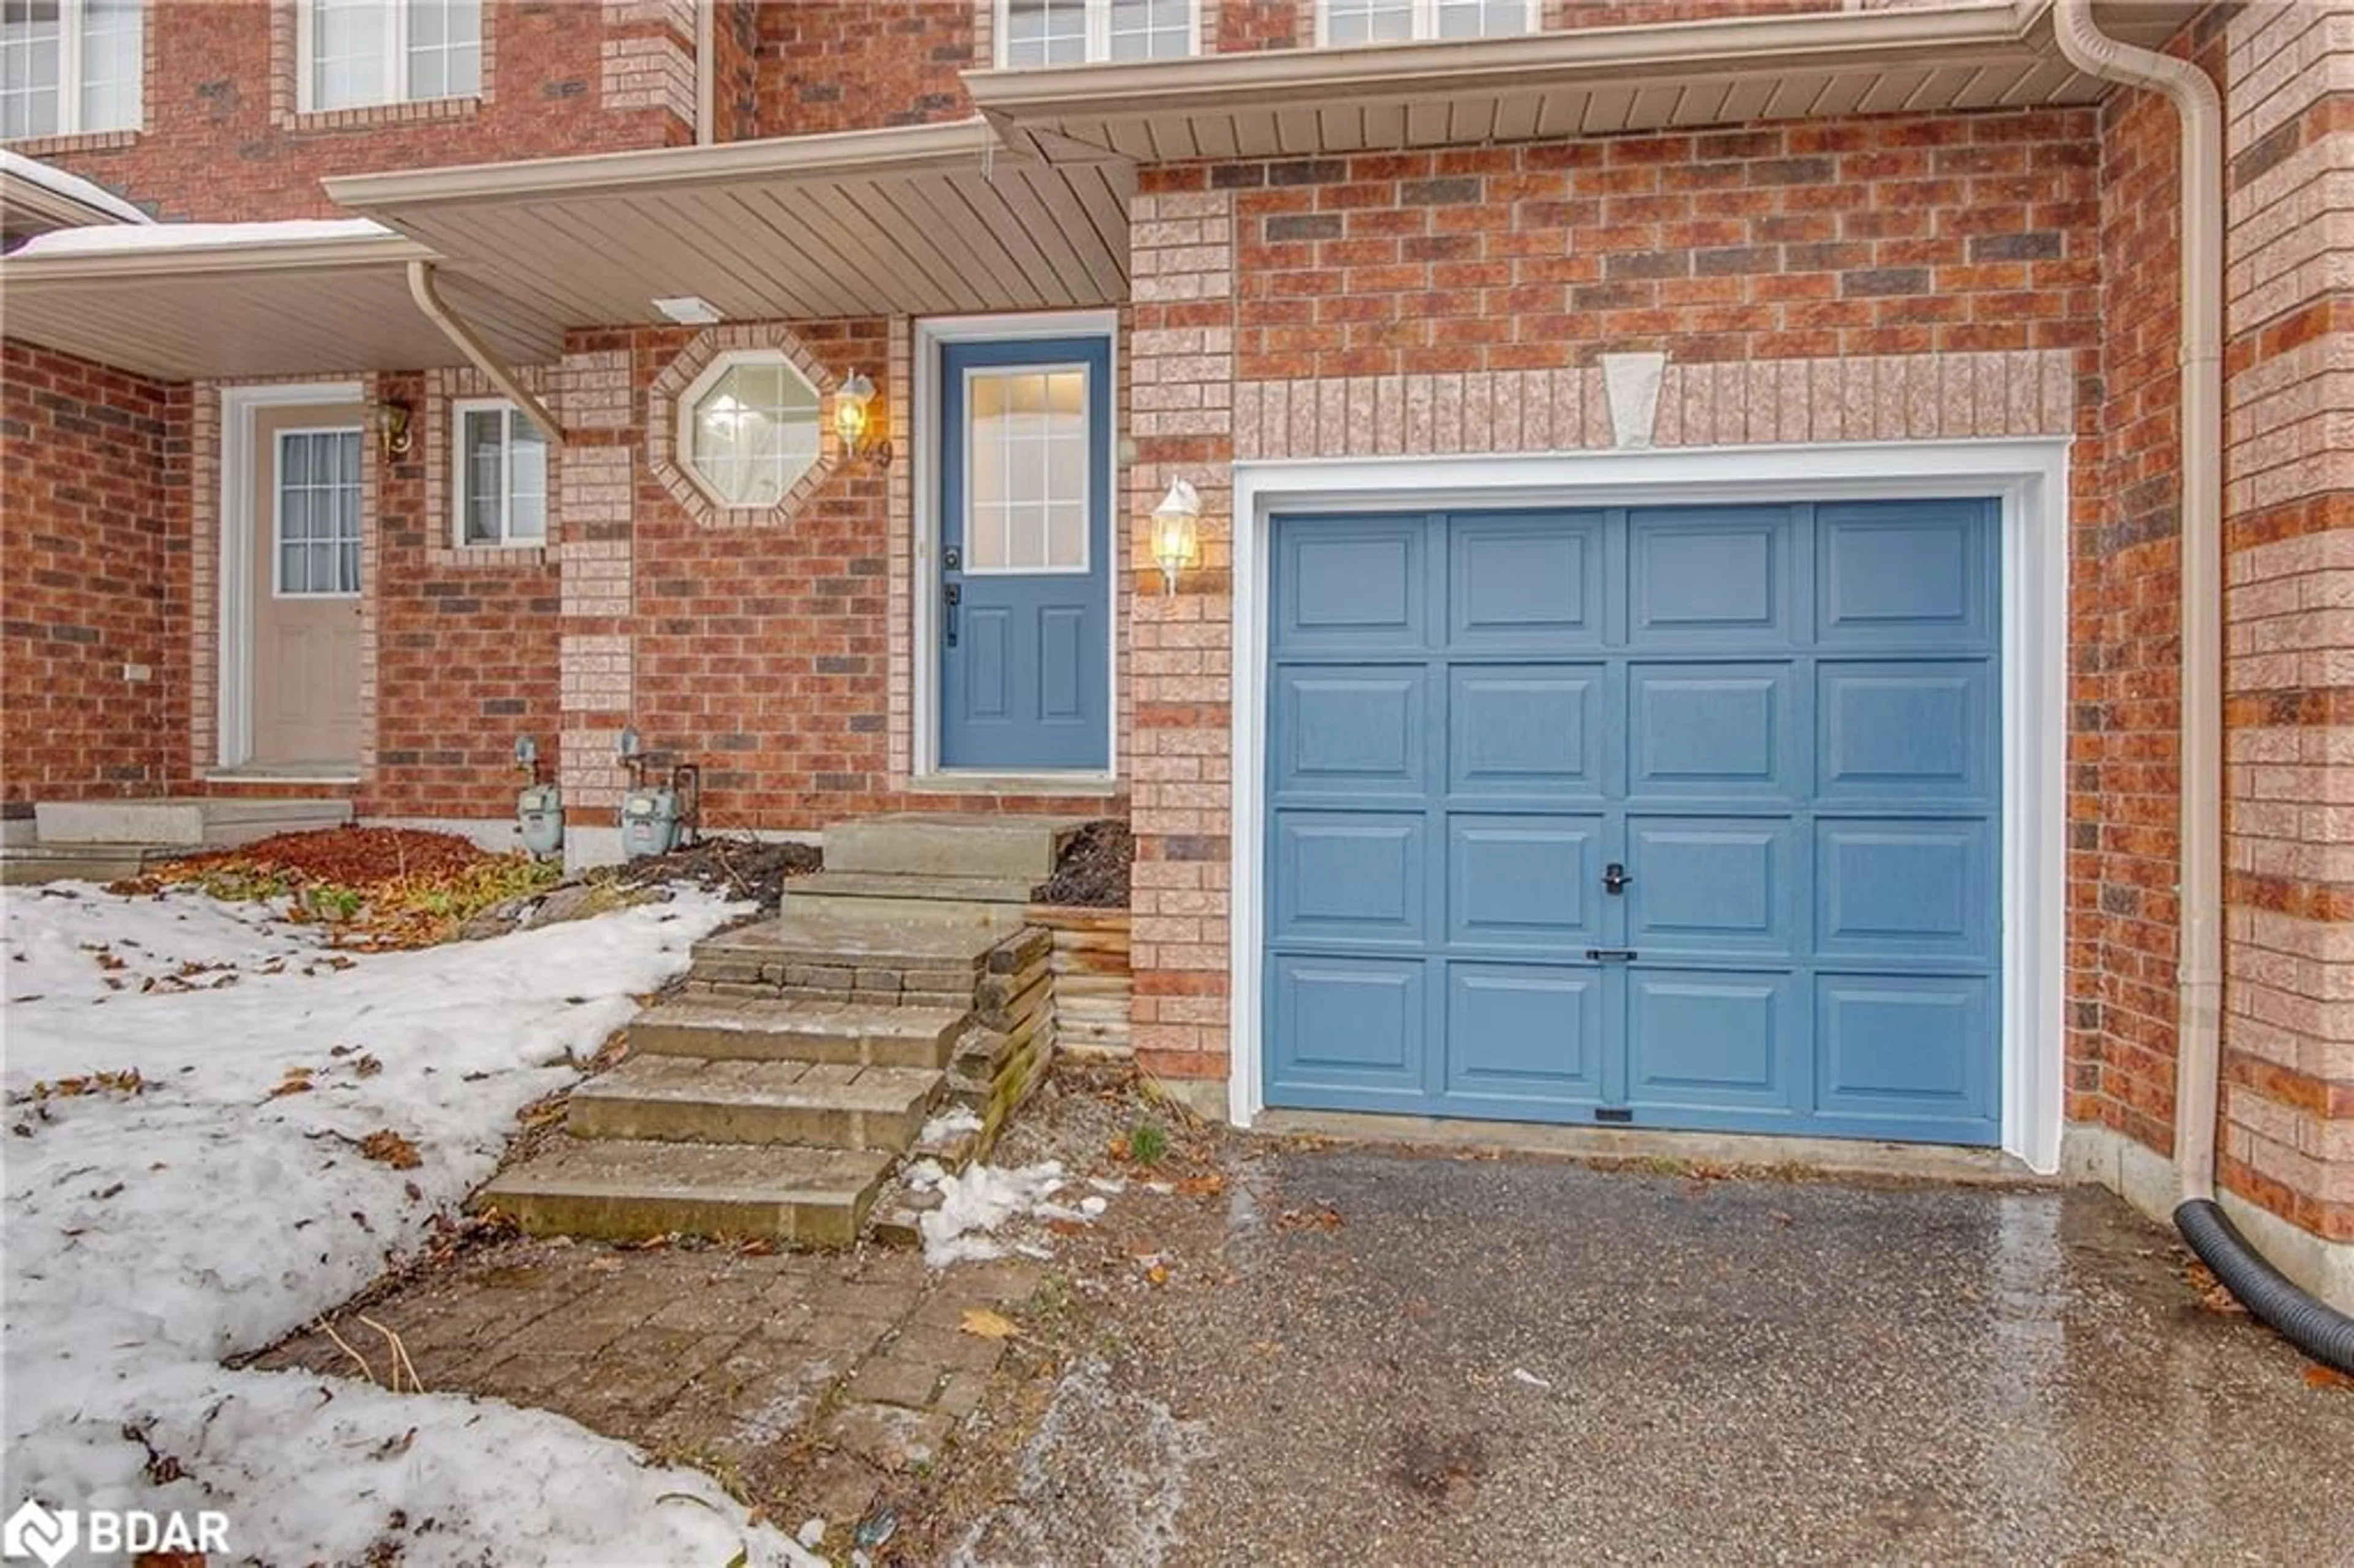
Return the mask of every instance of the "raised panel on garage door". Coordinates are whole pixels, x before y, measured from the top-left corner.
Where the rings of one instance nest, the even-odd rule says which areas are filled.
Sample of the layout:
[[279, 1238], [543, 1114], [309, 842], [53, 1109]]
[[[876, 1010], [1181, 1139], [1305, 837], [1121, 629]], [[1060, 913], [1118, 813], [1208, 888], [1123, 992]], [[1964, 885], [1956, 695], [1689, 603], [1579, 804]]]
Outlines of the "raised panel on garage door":
[[1995, 507], [1987, 502], [1727, 504], [1277, 518], [1271, 555], [1264, 872], [1266, 1099], [1273, 1105], [1571, 1122], [1988, 1143], [1999, 1141], [2000, 705]]

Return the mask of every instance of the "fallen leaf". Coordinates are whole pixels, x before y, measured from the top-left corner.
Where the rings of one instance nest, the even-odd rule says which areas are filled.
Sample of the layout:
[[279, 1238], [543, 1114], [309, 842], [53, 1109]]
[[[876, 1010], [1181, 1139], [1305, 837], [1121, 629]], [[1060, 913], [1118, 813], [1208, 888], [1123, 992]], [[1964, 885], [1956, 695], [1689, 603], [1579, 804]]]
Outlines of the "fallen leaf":
[[421, 1156], [413, 1142], [391, 1129], [380, 1129], [367, 1135], [359, 1141], [359, 1148], [364, 1157], [399, 1170], [414, 1169], [421, 1165]]
[[960, 1328], [962, 1332], [990, 1339], [1003, 1340], [1014, 1337], [1019, 1332], [1016, 1324], [1007, 1318], [991, 1309], [975, 1308], [963, 1309]]
[[1225, 1177], [1221, 1173], [1213, 1172], [1182, 1179], [1174, 1184], [1178, 1195], [1192, 1197], [1214, 1196], [1222, 1192], [1225, 1185]]
[[312, 1070], [306, 1067], [292, 1067], [287, 1070], [284, 1079], [265, 1097], [267, 1100], [311, 1091], [313, 1087], [311, 1081]]
[[1145, 1273], [1145, 1277], [1149, 1283], [1156, 1287], [1166, 1286], [1170, 1277], [1170, 1271], [1165, 1266], [1157, 1264], [1148, 1268]]
[[2304, 1380], [2308, 1386], [2317, 1388], [2354, 1389], [2354, 1377], [2334, 1368], [2319, 1364], [2310, 1364], [2304, 1371]]

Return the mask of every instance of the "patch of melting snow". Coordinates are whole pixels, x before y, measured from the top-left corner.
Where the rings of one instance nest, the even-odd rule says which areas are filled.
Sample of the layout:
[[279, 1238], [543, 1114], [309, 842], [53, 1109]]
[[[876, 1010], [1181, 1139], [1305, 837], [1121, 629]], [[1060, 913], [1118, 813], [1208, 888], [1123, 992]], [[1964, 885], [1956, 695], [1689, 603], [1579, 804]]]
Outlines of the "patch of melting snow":
[[1213, 1452], [1206, 1422], [1179, 1420], [1165, 1404], [1113, 1388], [1109, 1361], [1093, 1357], [1066, 1375], [1020, 1458], [1014, 1499], [975, 1524], [948, 1559], [953, 1568], [986, 1568], [1060, 1561], [1073, 1540], [1086, 1539], [1098, 1560], [1134, 1568], [1157, 1568], [1183, 1539], [1177, 1526], [1191, 1466]]
[[969, 1107], [960, 1106], [927, 1121], [922, 1127], [917, 1140], [919, 1146], [928, 1146], [944, 1143], [956, 1137], [981, 1131], [983, 1125], [982, 1119]]
[[[331, 956], [257, 910], [186, 895], [130, 899], [88, 888], [63, 898], [11, 892], [5, 903], [9, 1001], [0, 1083], [17, 1097], [5, 1169], [6, 1334], [0, 1359], [10, 1495], [72, 1508], [227, 1510], [239, 1560], [356, 1562], [371, 1556], [395, 1513], [436, 1528], [394, 1532], [404, 1563], [694, 1563], [797, 1561], [784, 1536], [755, 1522], [706, 1476], [667, 1468], [566, 1418], [488, 1399], [403, 1393], [307, 1372], [231, 1371], [221, 1357], [264, 1345], [342, 1302], [429, 1234], [429, 1222], [494, 1168], [521, 1106], [574, 1080], [572, 1067], [689, 961], [691, 945], [738, 908], [696, 893], [553, 928], [412, 952]], [[193, 965], [233, 967], [242, 982], [222, 989], [116, 994], [104, 980]], [[421, 1162], [399, 1171], [350, 1147], [378, 1129], [398, 1131]], [[101, 1071], [115, 1076], [101, 1090], [32, 1101], [34, 1083]]]
[[994, 1259], [1003, 1255], [1008, 1246], [990, 1235], [1012, 1220], [1029, 1216], [1082, 1218], [1050, 1201], [1067, 1182], [1061, 1162], [1050, 1160], [1029, 1167], [971, 1166], [960, 1175], [938, 1174], [936, 1179], [917, 1183], [921, 1165], [938, 1166], [927, 1160], [909, 1172], [910, 1183], [934, 1187], [942, 1197], [938, 1207], [922, 1214], [919, 1224], [926, 1263], [937, 1268], [960, 1261]]

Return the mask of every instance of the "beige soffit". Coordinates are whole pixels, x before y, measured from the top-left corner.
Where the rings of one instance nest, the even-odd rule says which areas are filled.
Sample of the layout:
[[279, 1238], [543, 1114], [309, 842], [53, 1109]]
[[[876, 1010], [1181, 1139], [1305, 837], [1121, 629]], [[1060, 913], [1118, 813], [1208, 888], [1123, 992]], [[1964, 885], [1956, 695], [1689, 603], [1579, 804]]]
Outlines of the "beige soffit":
[[[1990, 4], [1883, 6], [1786, 16], [1562, 30], [1500, 39], [1214, 55], [1157, 62], [970, 72], [963, 79], [979, 109], [1013, 144], [1052, 159], [1120, 155], [1142, 162], [1284, 156], [1655, 131], [1786, 119], [2094, 102], [2110, 89], [2062, 58], [2052, 39], [2048, 0], [1995, 0]], [[2164, 37], [2183, 15], [2158, 5], [2126, 5], [2116, 31]]]
[[[164, 379], [238, 378], [415, 369], [464, 364], [465, 356], [412, 302], [407, 270], [409, 260], [431, 259], [431, 251], [397, 234], [363, 232], [365, 225], [292, 223], [241, 226], [153, 226], [117, 249], [43, 249], [0, 258], [0, 329], [7, 335]], [[452, 306], [512, 362], [546, 363], [561, 354], [561, 327], [467, 280], [448, 282]]]
[[443, 277], [464, 276], [576, 326], [658, 323], [653, 299], [698, 295], [730, 318], [821, 318], [1099, 305], [1125, 299], [1129, 166], [1117, 159], [1056, 163], [1009, 154], [992, 129], [979, 119], [951, 123], [347, 177], [325, 182], [336, 202], [408, 235], [444, 257]]

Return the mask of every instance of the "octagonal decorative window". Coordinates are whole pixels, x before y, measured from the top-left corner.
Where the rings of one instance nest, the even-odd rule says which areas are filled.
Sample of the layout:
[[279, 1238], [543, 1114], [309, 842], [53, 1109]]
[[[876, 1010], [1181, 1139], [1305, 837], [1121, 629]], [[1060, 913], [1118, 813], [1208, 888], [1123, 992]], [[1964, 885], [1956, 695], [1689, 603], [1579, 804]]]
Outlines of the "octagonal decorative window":
[[680, 399], [678, 449], [694, 481], [720, 506], [732, 509], [776, 507], [821, 459], [821, 394], [791, 359], [779, 351], [752, 349], [723, 353], [699, 375]]

